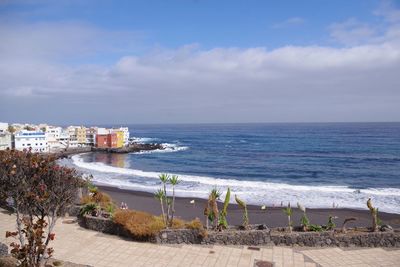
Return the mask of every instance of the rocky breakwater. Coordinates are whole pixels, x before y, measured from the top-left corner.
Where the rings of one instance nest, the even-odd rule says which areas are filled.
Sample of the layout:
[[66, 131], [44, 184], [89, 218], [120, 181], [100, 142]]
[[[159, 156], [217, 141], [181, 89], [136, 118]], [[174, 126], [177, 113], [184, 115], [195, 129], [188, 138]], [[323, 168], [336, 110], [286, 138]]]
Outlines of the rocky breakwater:
[[95, 152], [120, 153], [129, 153], [145, 151], [164, 150], [165, 148], [162, 144], [152, 143], [133, 143], [128, 146], [120, 148], [104, 148], [92, 147], [92, 151]]

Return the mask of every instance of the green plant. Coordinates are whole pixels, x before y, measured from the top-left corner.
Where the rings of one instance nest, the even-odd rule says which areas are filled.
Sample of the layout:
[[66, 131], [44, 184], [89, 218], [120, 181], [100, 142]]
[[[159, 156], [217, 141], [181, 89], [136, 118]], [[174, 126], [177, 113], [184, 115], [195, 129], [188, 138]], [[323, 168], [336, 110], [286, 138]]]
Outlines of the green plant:
[[310, 224], [309, 227], [309, 231], [318, 232], [319, 232], [323, 231], [323, 227], [320, 225]]
[[244, 210], [243, 218], [243, 222], [242, 226], [246, 229], [247, 229], [249, 222], [247, 207], [246, 203], [237, 197], [237, 195], [235, 195], [235, 201], [237, 202], [238, 206]]
[[330, 215], [328, 218], [328, 221], [326, 226], [326, 230], [332, 230], [337, 227], [336, 226], [336, 225], [334, 221], [335, 217], [334, 217]]
[[105, 208], [105, 210], [110, 216], [111, 217], [112, 217], [116, 209], [116, 207], [114, 203], [111, 202], [107, 204]]
[[170, 225], [171, 225], [174, 219], [175, 209], [175, 186], [180, 182], [178, 176], [173, 174], [169, 180], [170, 184], [171, 182], [172, 188], [172, 194], [173, 192], [171, 207], [171, 216]]
[[99, 208], [99, 206], [95, 203], [87, 203], [87, 204], [81, 207], [80, 211], [80, 215], [82, 216], [87, 214], [94, 215], [98, 212]]
[[289, 231], [291, 234], [292, 230], [292, 222], [291, 218], [292, 214], [292, 209], [289, 201], [287, 208], [286, 206], [283, 210], [284, 214], [285, 213], [288, 218], [288, 225]]
[[367, 202], [367, 206], [369, 209], [371, 213], [372, 219], [372, 231], [378, 231], [378, 209], [373, 207], [371, 198], [369, 198]]
[[166, 223], [166, 227], [168, 227], [168, 223], [170, 220], [170, 205], [169, 207], [168, 202], [166, 186], [169, 181], [169, 175], [164, 173], [162, 174], [160, 174], [159, 177], [160, 181], [161, 181], [164, 193], [163, 196], [163, 205], [165, 201], [166, 209], [166, 214], [165, 218]]
[[218, 211], [217, 201], [219, 198], [221, 194], [219, 190], [215, 188], [213, 189], [212, 189], [209, 195], [208, 200], [206, 204], [206, 206], [204, 210], [204, 214], [206, 218], [206, 227], [208, 230], [209, 226], [209, 221], [212, 223], [214, 228], [218, 228], [219, 209]]
[[229, 204], [230, 198], [230, 191], [231, 193], [229, 186], [226, 194], [222, 211], [220, 212], [219, 221], [219, 228], [222, 229], [222, 228], [225, 229], [228, 227], [228, 223], [226, 218], [227, 216], [227, 209]]
[[308, 229], [309, 224], [310, 226], [310, 222], [306, 214], [306, 207], [303, 206], [299, 203], [297, 203], [298, 209], [303, 212], [303, 214], [300, 221], [301, 225], [303, 229], [303, 231], [307, 231]]
[[160, 189], [155, 192], [155, 198], [159, 201], [160, 201], [161, 208], [162, 212], [162, 218], [165, 226], [167, 226], [167, 222], [166, 219], [167, 219], [165, 214], [164, 205], [164, 197], [165, 197], [163, 189]]

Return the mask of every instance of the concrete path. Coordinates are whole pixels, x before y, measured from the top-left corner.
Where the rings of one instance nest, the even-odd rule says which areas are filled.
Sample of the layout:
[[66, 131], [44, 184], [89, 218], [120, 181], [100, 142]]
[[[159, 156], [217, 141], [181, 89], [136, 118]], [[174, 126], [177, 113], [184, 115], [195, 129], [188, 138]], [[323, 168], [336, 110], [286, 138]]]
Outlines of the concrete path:
[[[306, 267], [311, 266], [396, 266], [400, 266], [400, 250], [385, 250], [381, 248], [361, 249], [353, 249], [329, 248], [317, 249], [278, 247], [217, 246], [208, 246], [190, 245], [170, 246], [136, 242], [125, 240], [115, 236], [107, 235], [81, 228], [76, 223], [70, 224], [71, 219], [64, 218], [59, 220], [55, 230], [56, 238], [51, 245], [55, 250], [54, 257], [61, 260], [101, 267], [124, 266], [213, 266], [261, 267], [298, 266]], [[5, 239], [5, 231], [15, 229], [15, 217], [0, 209], [0, 242], [11, 243], [12, 239]]]

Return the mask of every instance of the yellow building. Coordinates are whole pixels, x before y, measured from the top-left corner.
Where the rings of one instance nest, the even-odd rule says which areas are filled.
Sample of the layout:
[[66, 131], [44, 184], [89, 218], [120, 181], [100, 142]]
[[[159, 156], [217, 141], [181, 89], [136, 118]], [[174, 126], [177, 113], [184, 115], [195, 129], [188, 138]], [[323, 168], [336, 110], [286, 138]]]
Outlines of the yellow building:
[[86, 127], [80, 126], [82, 127], [79, 127], [75, 128], [75, 132], [77, 140], [77, 141], [79, 144], [83, 144], [86, 145]]
[[117, 131], [114, 130], [113, 132], [117, 134], [117, 147], [120, 148], [124, 146], [124, 132], [122, 131], [117, 130]]

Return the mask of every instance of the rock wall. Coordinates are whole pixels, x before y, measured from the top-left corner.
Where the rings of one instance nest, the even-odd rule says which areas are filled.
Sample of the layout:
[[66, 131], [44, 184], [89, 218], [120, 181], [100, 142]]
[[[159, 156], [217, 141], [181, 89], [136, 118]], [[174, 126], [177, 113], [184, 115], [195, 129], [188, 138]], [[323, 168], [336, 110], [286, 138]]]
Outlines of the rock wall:
[[298, 232], [288, 233], [277, 231], [271, 231], [270, 229], [258, 230], [235, 230], [231, 229], [220, 232], [209, 231], [205, 237], [199, 230], [183, 229], [170, 229], [162, 230], [155, 238], [138, 239], [133, 236], [122, 227], [116, 224], [109, 219], [88, 216], [80, 217], [80, 223], [83, 227], [100, 232], [127, 237], [139, 241], [144, 241], [163, 244], [200, 244], [241, 245], [248, 245], [252, 246], [263, 245], [305, 246], [314, 247], [393, 247], [400, 248], [400, 231], [384, 232], [350, 232], [345, 234], [332, 231], [320, 232]]

